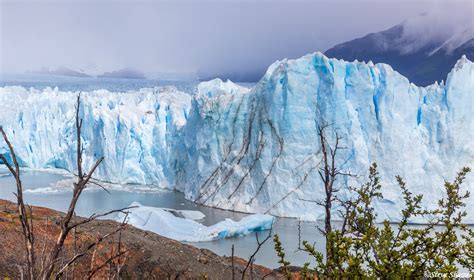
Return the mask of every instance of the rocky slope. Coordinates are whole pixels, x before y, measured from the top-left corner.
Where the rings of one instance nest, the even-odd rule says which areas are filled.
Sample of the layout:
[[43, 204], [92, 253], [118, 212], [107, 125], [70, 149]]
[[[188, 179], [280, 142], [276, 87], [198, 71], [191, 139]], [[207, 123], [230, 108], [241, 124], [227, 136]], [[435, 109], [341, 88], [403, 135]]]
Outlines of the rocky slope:
[[[128, 225], [122, 232], [121, 241], [121, 248], [129, 252], [120, 260], [124, 264], [120, 275], [122, 279], [232, 279], [232, 259], [228, 257], [220, 257], [208, 250], [196, 248], [158, 235], [150, 232], [137, 229]], [[24, 265], [23, 244], [23, 237], [20, 233], [21, 229], [16, 213], [15, 204], [0, 199], [0, 278], [20, 279], [18, 265]], [[36, 237], [37, 252], [41, 252], [44, 244], [51, 245], [56, 239], [59, 229], [57, 222], [62, 213], [47, 208], [33, 207], [34, 226]], [[119, 224], [115, 222], [106, 220], [98, 220], [80, 227], [76, 233], [76, 247], [78, 252], [86, 245], [94, 241], [97, 236], [113, 231]], [[100, 265], [112, 250], [116, 248], [118, 240], [117, 233], [101, 247], [97, 252], [94, 265]], [[260, 279], [266, 275], [265, 279], [281, 279], [281, 273], [254, 264], [253, 269], [253, 279]], [[81, 278], [86, 275], [91, 263], [91, 255], [87, 254], [75, 267], [75, 277]], [[241, 279], [241, 275], [246, 263], [245, 260], [235, 257], [235, 271], [236, 279]], [[71, 234], [66, 243], [67, 249], [64, 259], [70, 257], [73, 251], [73, 235]], [[105, 279], [109, 274], [108, 265], [96, 275], [93, 279]], [[72, 275], [70, 270], [67, 275]], [[249, 272], [246, 277], [251, 277]]]

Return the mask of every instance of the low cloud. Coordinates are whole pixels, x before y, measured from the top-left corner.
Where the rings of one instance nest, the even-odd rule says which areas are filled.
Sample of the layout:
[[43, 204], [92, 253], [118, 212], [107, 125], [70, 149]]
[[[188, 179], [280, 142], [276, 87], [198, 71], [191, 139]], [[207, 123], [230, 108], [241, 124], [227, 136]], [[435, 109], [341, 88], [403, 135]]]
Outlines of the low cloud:
[[[0, 0], [0, 62], [2, 72], [20, 72], [48, 67], [65, 66], [94, 74], [129, 67], [140, 70], [152, 76], [162, 72], [199, 73], [204, 76], [239, 77], [243, 80], [254, 79], [262, 74], [268, 65], [277, 59], [298, 57], [307, 53], [326, 50], [336, 44], [372, 32], [383, 30], [421, 13], [432, 10], [433, 1], [407, 1], [385, 0], [356, 1], [348, 0], [282, 1], [143, 1], [135, 2], [106, 0], [102, 1], [4, 1]], [[460, 9], [440, 9], [443, 19], [457, 18], [459, 13], [472, 13], [472, 2], [456, 2]], [[413, 33], [423, 25], [413, 22]], [[424, 34], [436, 34], [437, 30], [427, 30]]]

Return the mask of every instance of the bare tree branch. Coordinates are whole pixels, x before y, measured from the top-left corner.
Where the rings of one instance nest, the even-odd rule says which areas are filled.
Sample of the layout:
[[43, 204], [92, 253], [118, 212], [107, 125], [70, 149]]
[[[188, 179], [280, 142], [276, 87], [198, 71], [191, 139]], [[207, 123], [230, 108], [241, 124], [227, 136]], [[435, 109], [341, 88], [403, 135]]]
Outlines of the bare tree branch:
[[127, 210], [139, 207], [137, 206], [130, 206], [124, 208], [112, 210], [101, 214], [93, 214], [88, 218], [75, 223], [70, 225], [71, 229], [90, 222], [97, 219], [101, 217], [107, 216], [114, 213], [122, 213], [127, 215], [129, 212], [125, 211]]
[[271, 238], [272, 234], [272, 228], [271, 228], [268, 233], [268, 234], [264, 240], [263, 241], [259, 241], [258, 232], [256, 232], [256, 235], [257, 247], [250, 257], [242, 273], [242, 280], [244, 280], [246, 273], [247, 269], [252, 265], [255, 260], [255, 257], [263, 245]]
[[0, 158], [7, 167], [12, 175], [14, 176], [16, 182], [17, 192], [15, 195], [17, 199], [18, 214], [21, 222], [23, 235], [24, 235], [27, 260], [28, 279], [36, 279], [36, 270], [35, 272], [36, 262], [34, 248], [34, 236], [32, 222], [31, 207], [29, 218], [23, 199], [23, 189], [21, 180], [20, 175], [20, 170], [16, 155], [12, 145], [2, 127], [0, 125], [0, 133], [2, 134], [4, 141], [7, 145], [10, 152], [10, 155], [13, 162], [13, 166], [10, 164], [4, 155], [0, 155]]
[[[81, 220], [77, 222], [75, 218], [75, 209], [83, 190], [87, 187], [89, 183], [97, 185], [107, 191], [104, 187], [92, 180], [92, 177], [104, 159], [103, 157], [99, 158], [92, 166], [88, 172], [83, 169], [83, 159], [84, 147], [81, 136], [83, 121], [80, 117], [80, 110], [81, 104], [80, 95], [78, 95], [75, 110], [75, 122], [77, 143], [76, 150], [77, 179], [73, 186], [73, 195], [69, 203], [68, 209], [64, 216], [60, 219], [60, 232], [52, 248], [47, 249], [47, 238], [45, 237], [40, 256], [40, 263], [37, 267], [34, 245], [35, 239], [32, 208], [24, 203], [23, 198], [23, 188], [20, 176], [20, 167], [14, 149], [1, 125], [0, 132], [8, 148], [10, 157], [12, 162], [9, 162], [6, 155], [0, 153], [0, 160], [8, 169], [15, 179], [17, 189], [15, 195], [17, 200], [18, 210], [18, 214], [22, 227], [22, 231], [25, 241], [26, 254], [27, 258], [26, 271], [20, 268], [20, 273], [28, 279], [33, 280], [37, 279], [50, 280], [54, 272], [55, 279], [65, 274], [68, 279], [67, 271], [76, 261], [88, 253], [93, 249], [97, 249], [100, 242], [122, 230], [126, 224], [126, 220], [128, 213], [126, 210], [136, 207], [128, 207], [114, 210], [101, 214], [94, 214], [85, 219]], [[97, 241], [90, 244], [84, 250], [79, 253], [76, 252], [76, 228], [100, 218], [115, 213], [125, 213], [124, 222], [115, 230], [107, 234], [98, 237]], [[120, 257], [126, 253], [121, 247], [121, 235], [119, 235], [119, 248], [117, 253], [112, 255], [102, 264], [96, 267], [90, 267], [89, 278], [95, 275], [99, 270], [108, 265], [111, 265], [114, 260], [118, 258], [118, 263], [117, 278], [120, 273], [121, 265]], [[65, 249], [65, 242], [71, 230], [74, 230], [74, 255], [64, 263]], [[45, 232], [48, 232], [48, 219], [46, 219]], [[72, 273], [74, 278], [75, 274], [73, 269]]]
[[231, 252], [231, 256], [232, 272], [232, 280], [235, 280], [235, 269], [234, 254], [234, 244], [232, 244]]
[[102, 236], [98, 236], [97, 240], [95, 242], [91, 243], [83, 250], [79, 253], [76, 254], [66, 262], [66, 263], [56, 274], [56, 278], [60, 277], [70, 266], [80, 258], [84, 256], [93, 249], [97, 248], [97, 247], [102, 241], [122, 230], [126, 224], [122, 224], [113, 231]]
[[119, 252], [117, 254], [107, 259], [104, 263], [99, 266], [98, 266], [91, 271], [90, 271], [88, 276], [87, 279], [91, 279], [95, 274], [107, 265], [111, 263], [114, 260], [127, 253], [129, 251], [127, 250]]
[[[84, 173], [82, 166], [82, 157], [84, 149], [82, 143], [81, 134], [82, 124], [83, 124], [82, 120], [79, 116], [80, 108], [80, 95], [78, 95], [77, 100], [75, 116], [76, 116], [76, 120], [75, 125], [76, 125], [77, 157], [76, 162], [78, 174], [77, 182], [74, 183], [73, 196], [71, 200], [66, 214], [61, 221], [61, 231], [49, 258], [49, 264], [43, 274], [43, 279], [49, 279], [55, 267], [55, 263], [64, 247], [64, 243], [70, 231], [79, 225], [84, 223], [80, 222], [79, 224], [71, 224], [71, 221], [74, 215], [77, 202], [83, 191], [86, 187], [94, 172], [103, 160], [103, 157], [97, 160], [89, 172]], [[96, 218], [93, 218], [85, 220], [90, 222]]]
[[[323, 202], [307, 200], [306, 201], [317, 203], [316, 204], [324, 207], [325, 211], [325, 223], [324, 230], [318, 228], [326, 238], [326, 253], [327, 275], [331, 275], [333, 268], [328, 260], [332, 260], [332, 252], [331, 248], [332, 244], [329, 244], [328, 238], [333, 230], [331, 220], [331, 212], [333, 207], [333, 203], [339, 199], [335, 195], [339, 190], [334, 185], [339, 176], [357, 177], [349, 171], [349, 172], [339, 170], [336, 165], [338, 152], [346, 148], [341, 146], [341, 140], [343, 139], [336, 130], [333, 145], [329, 143], [326, 131], [326, 129], [330, 126], [326, 124], [318, 127], [318, 134], [321, 147], [322, 159], [322, 167], [317, 170], [324, 187], [325, 195], [324, 201]], [[343, 225], [344, 233], [347, 221]], [[347, 161], [349, 159], [345, 159], [344, 166]]]
[[109, 194], [110, 194], [110, 191], [106, 188], [97, 182], [91, 180], [89, 183], [90, 184], [91, 184], [95, 185], [99, 187], [104, 191]]

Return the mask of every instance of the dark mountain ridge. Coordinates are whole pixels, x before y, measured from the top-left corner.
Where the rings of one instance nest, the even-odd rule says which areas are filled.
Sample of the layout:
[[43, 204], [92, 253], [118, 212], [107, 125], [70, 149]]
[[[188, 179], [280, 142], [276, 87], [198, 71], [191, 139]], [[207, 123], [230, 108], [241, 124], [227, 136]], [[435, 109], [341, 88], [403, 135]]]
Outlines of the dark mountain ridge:
[[449, 72], [453, 67], [458, 59], [464, 55], [470, 60], [474, 60], [474, 37], [472, 37], [472, 26], [469, 26], [463, 30], [435, 36], [427, 40], [420, 39], [424, 34], [411, 34], [407, 22], [402, 23], [384, 31], [367, 35], [335, 46], [326, 51], [325, 56], [351, 61], [355, 60], [378, 63], [385, 63], [389, 64], [396, 70], [405, 76], [412, 82], [421, 86], [426, 86], [438, 81], [445, 80]]

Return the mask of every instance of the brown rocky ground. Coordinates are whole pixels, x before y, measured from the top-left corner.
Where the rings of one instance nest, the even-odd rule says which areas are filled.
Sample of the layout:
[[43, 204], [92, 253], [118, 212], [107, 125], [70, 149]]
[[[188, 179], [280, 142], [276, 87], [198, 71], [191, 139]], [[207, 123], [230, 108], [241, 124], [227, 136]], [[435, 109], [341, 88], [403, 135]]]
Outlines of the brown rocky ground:
[[[103, 268], [95, 275], [93, 279], [106, 279], [115, 273], [119, 264], [123, 264], [120, 274], [120, 279], [232, 279], [232, 258], [219, 256], [208, 250], [198, 248], [172, 240], [150, 232], [137, 229], [131, 226], [126, 226], [121, 235], [121, 248], [128, 250], [126, 254]], [[16, 204], [0, 199], [0, 279], [6, 278], [15, 279], [20, 279], [20, 268], [24, 263], [24, 241], [16, 211]], [[35, 246], [36, 246], [37, 258], [40, 258], [41, 252], [53, 244], [59, 233], [58, 218], [64, 213], [45, 208], [33, 207], [33, 221], [36, 238]], [[70, 258], [74, 251], [74, 243], [77, 252], [89, 244], [95, 241], [98, 236], [111, 232], [119, 226], [117, 222], [106, 220], [98, 220], [82, 226], [76, 231], [76, 239], [71, 233], [66, 244], [66, 251], [63, 257], [65, 261]], [[80, 259], [72, 272], [72, 268], [64, 275], [63, 279], [83, 279], [90, 269], [97, 267], [118, 250], [118, 233], [108, 240], [101, 243], [93, 258], [91, 253]], [[283, 279], [282, 274], [277, 271], [253, 264], [252, 277], [249, 272], [245, 279]], [[235, 257], [235, 279], [241, 279], [246, 260]]]

